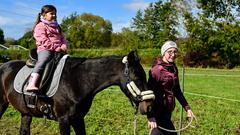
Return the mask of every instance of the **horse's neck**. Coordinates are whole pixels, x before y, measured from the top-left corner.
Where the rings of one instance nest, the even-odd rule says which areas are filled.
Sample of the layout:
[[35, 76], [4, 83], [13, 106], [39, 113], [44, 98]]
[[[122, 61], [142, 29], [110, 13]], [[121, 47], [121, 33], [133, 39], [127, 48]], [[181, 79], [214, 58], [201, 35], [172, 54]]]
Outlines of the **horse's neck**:
[[78, 76], [84, 77], [85, 81], [90, 84], [89, 89], [90, 90], [95, 92], [93, 93], [96, 93], [112, 85], [118, 85], [122, 71], [123, 66], [121, 62], [121, 58], [115, 57], [103, 57], [105, 58], [93, 59], [88, 59], [80, 64], [79, 64], [77, 69], [81, 69], [80, 73]]

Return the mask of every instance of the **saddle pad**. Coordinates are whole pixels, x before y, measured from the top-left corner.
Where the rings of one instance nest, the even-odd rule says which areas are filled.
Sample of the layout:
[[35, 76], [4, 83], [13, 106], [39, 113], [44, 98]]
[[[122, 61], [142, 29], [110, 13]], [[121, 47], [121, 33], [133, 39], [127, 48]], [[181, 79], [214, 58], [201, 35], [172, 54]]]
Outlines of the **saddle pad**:
[[[25, 81], [29, 81], [27, 80], [26, 80], [32, 72], [33, 70], [33, 68], [29, 68], [29, 67], [25, 65], [17, 74], [14, 80], [14, 89], [19, 93], [23, 93], [30, 96], [31, 95], [33, 95], [33, 92], [27, 92], [26, 90], [26, 86], [27, 88]], [[69, 55], [64, 55], [59, 62], [54, 72], [52, 81], [50, 85], [49, 89], [46, 94], [46, 96], [51, 97], [55, 94], [58, 88], [59, 83], [61, 76], [62, 71], [66, 60]], [[22, 85], [25, 84], [25, 86]], [[22, 90], [23, 87], [23, 92]]]

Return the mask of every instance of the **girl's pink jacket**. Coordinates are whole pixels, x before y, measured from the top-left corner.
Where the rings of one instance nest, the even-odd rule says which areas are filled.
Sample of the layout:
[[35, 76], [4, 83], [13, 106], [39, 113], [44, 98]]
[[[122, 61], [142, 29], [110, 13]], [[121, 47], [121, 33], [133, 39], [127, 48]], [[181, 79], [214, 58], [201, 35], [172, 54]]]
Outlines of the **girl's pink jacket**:
[[39, 52], [43, 50], [47, 50], [56, 51], [56, 48], [62, 46], [63, 44], [67, 45], [67, 42], [62, 33], [60, 32], [58, 27], [54, 27], [48, 26], [49, 25], [42, 23], [44, 22], [39, 22], [36, 26], [34, 30], [34, 37], [36, 40], [37, 52]]

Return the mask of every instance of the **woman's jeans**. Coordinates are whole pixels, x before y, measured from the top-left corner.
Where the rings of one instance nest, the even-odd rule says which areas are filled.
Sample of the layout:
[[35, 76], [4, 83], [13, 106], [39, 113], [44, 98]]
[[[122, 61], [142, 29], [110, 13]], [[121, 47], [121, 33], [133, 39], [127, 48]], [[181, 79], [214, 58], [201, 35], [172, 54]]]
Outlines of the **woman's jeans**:
[[[167, 112], [161, 113], [159, 111], [158, 116], [157, 118], [156, 116], [157, 125], [162, 127], [166, 129], [173, 130], [175, 130], [175, 128], [171, 120], [171, 113], [165, 113]], [[159, 128], [154, 128], [153, 130], [152, 128], [151, 135], [177, 135], [177, 133], [175, 132], [168, 132]]]

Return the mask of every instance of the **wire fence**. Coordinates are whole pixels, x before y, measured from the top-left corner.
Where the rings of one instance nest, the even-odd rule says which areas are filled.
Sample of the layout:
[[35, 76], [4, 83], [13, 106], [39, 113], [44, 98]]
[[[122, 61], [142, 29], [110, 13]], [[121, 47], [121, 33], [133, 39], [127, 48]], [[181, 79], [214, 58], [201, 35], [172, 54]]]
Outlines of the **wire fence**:
[[[205, 92], [207, 91], [200, 91], [199, 93], [186, 91], [184, 92], [184, 87], [185, 83], [184, 81], [185, 77], [191, 78], [197, 76], [195, 77], [200, 77], [203, 79], [207, 79], [211, 78], [211, 80], [216, 80], [216, 78], [224, 78], [227, 80], [231, 78], [233, 81], [233, 78], [239, 78], [240, 76], [239, 71], [240, 73], [240, 70], [238, 69], [231, 70], [223, 69], [193, 69], [191, 68], [187, 70], [193, 70], [193, 73], [185, 73], [185, 71], [184, 67], [180, 69], [182, 70], [181, 78], [182, 84], [182, 89], [184, 93], [186, 95], [190, 95], [196, 97], [200, 97], [217, 100], [224, 101], [228, 101], [238, 103], [240, 103], [240, 100], [226, 97], [222, 96], [216, 96], [217, 94], [213, 92], [214, 93], [209, 94], [208, 91], [206, 94]], [[181, 105], [180, 108], [180, 112], [179, 123], [179, 127], [177, 128], [181, 129], [182, 127], [183, 109]], [[231, 85], [229, 84], [225, 84], [229, 82], [223, 83], [226, 81], [222, 81], [220, 85]], [[234, 95], [237, 97], [235, 93], [231, 93], [230, 95]], [[180, 132], [179, 130], [178, 135], [181, 135], [181, 131]], [[212, 85], [208, 86], [211, 87], [211, 86]], [[194, 73], [197, 72], [199, 73]], [[200, 85], [199, 87], [201, 87]]]
[[196, 96], [204, 97], [209, 98], [223, 100], [229, 101], [236, 102], [240, 103], [240, 100], [238, 100], [229, 98], [214, 96], [212, 96], [204, 94], [193, 93], [189, 92], [185, 92], [185, 94]]

